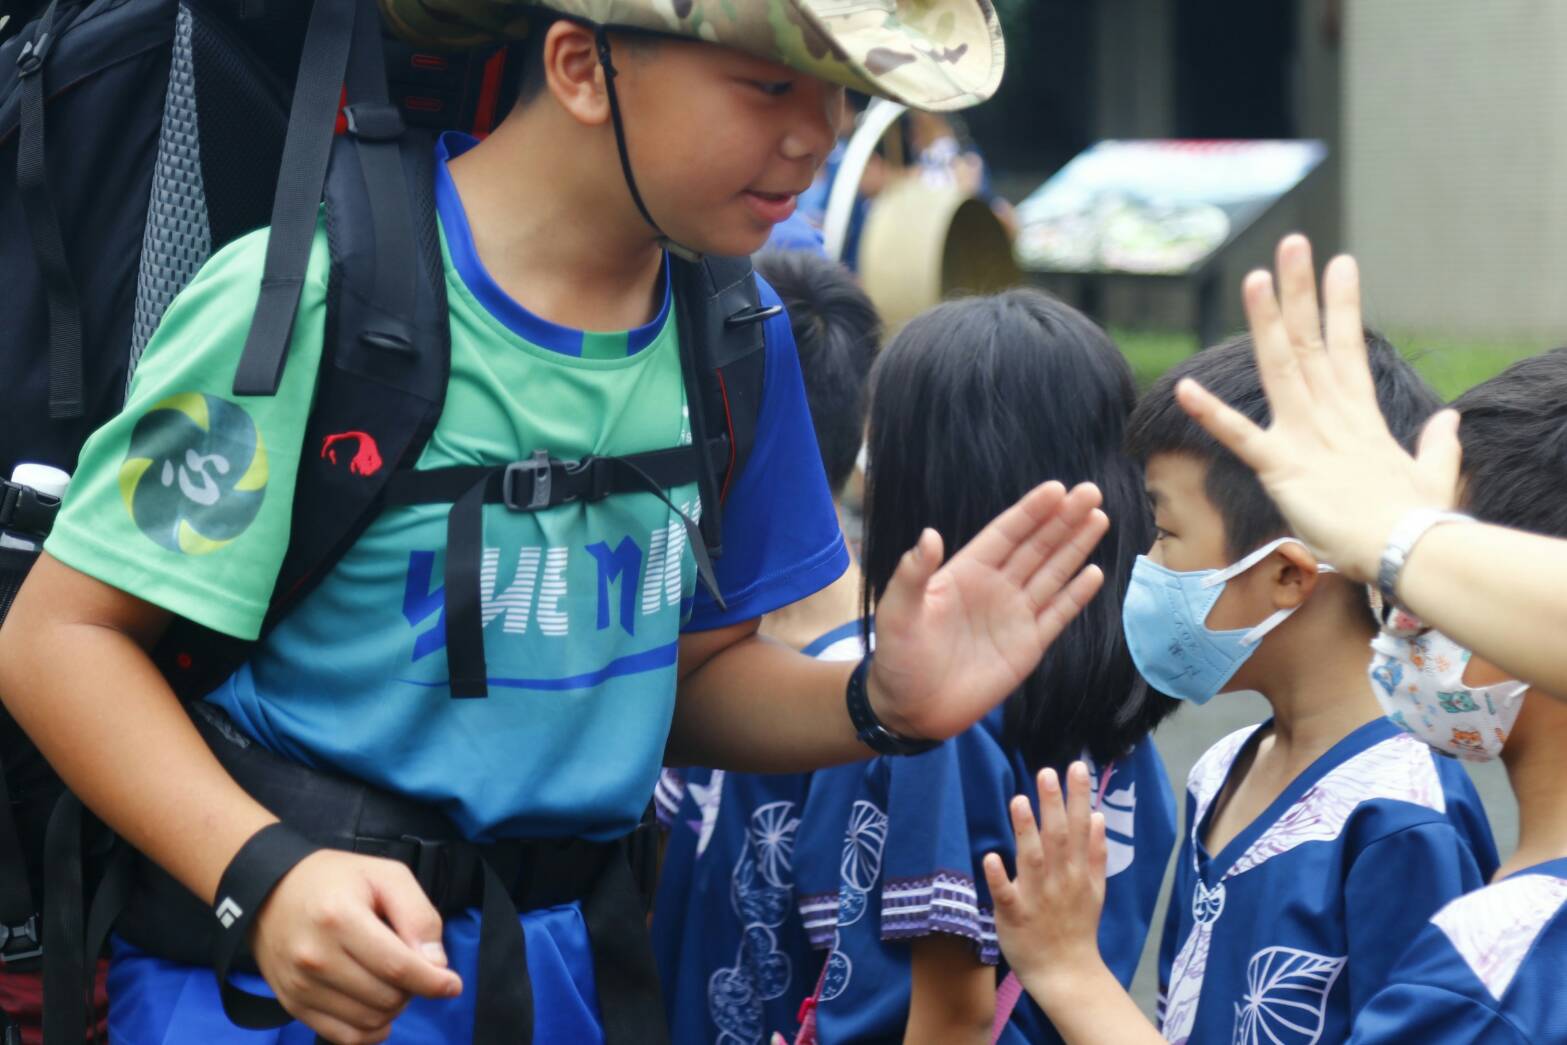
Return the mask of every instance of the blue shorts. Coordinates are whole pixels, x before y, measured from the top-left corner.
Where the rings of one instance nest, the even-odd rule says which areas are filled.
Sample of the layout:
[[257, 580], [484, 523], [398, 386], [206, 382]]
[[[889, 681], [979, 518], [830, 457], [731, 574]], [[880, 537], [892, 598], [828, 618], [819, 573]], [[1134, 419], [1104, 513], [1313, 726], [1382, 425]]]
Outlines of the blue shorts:
[[[315, 1034], [297, 1021], [279, 1029], [260, 1031], [238, 1029], [225, 1017], [212, 969], [165, 962], [115, 938], [109, 978], [109, 1041], [114, 1045], [314, 1045]], [[521, 917], [534, 1000], [536, 1045], [602, 1045], [603, 1037], [586, 926], [578, 904], [527, 912]], [[389, 1041], [398, 1045], [466, 1044], [471, 1041], [480, 925], [477, 909], [447, 919], [443, 939], [451, 966], [463, 978], [464, 990], [459, 998], [442, 1000], [414, 999], [396, 1023]], [[239, 972], [232, 977], [236, 985], [257, 994], [272, 995], [261, 977]]]

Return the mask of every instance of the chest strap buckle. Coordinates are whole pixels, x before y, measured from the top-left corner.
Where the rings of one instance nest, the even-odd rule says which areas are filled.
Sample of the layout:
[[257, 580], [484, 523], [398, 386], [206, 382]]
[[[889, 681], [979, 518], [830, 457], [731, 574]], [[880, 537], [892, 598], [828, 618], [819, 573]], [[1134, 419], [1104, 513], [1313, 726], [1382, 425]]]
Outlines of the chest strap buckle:
[[[502, 489], [503, 501], [507, 508], [514, 511], [537, 511], [550, 507], [552, 503], [552, 463], [548, 452], [536, 449], [529, 459], [508, 464], [504, 472]], [[519, 500], [517, 486], [519, 479], [531, 475], [532, 480], [530, 499], [525, 503]]]

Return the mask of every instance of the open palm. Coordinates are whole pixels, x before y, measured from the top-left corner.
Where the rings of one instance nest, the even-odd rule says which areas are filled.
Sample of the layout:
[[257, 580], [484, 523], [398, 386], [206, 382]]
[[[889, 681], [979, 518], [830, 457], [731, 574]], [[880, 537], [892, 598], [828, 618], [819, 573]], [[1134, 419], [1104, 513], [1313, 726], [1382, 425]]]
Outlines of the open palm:
[[876, 608], [876, 654], [870, 678], [870, 693], [876, 713], [890, 729], [905, 736], [944, 739], [964, 731], [1012, 693], [1036, 667], [1048, 646], [1097, 592], [1103, 577], [1097, 567], [1082, 565], [1108, 527], [1097, 487], [1082, 483], [1069, 492], [1057, 481], [1037, 487], [983, 530], [944, 566], [941, 536], [928, 529], [904, 557]]

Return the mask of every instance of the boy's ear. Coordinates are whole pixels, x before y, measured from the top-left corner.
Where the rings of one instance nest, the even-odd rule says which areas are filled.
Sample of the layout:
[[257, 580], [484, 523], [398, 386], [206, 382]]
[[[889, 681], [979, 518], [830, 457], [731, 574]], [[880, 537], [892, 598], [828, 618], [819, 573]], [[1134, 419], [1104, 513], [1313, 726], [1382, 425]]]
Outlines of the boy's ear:
[[610, 111], [603, 73], [598, 57], [595, 35], [591, 29], [567, 19], [559, 19], [549, 26], [542, 55], [547, 90], [570, 116], [586, 126], [601, 126], [610, 120]]
[[1282, 545], [1269, 557], [1275, 609], [1295, 609], [1308, 599], [1314, 590], [1320, 576], [1315, 557], [1301, 544], [1293, 541]]

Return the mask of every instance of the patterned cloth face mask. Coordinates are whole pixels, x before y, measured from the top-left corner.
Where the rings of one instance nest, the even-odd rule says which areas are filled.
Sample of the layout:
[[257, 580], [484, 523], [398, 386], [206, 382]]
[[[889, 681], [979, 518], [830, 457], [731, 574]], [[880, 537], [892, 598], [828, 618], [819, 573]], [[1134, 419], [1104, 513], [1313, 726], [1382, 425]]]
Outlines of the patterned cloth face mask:
[[[1250, 629], [1212, 630], [1205, 622], [1229, 580], [1244, 573], [1285, 543], [1300, 543], [1297, 537], [1283, 537], [1264, 545], [1224, 569], [1174, 571], [1140, 555], [1136, 560], [1123, 606], [1123, 627], [1134, 664], [1145, 680], [1156, 689], [1172, 697], [1202, 705], [1218, 694], [1266, 635], [1299, 608], [1279, 609]], [[1318, 573], [1336, 572], [1332, 566], [1318, 563]]]
[[1372, 656], [1368, 671], [1374, 693], [1390, 721], [1432, 747], [1468, 761], [1491, 761], [1499, 756], [1519, 712], [1528, 684], [1514, 679], [1480, 687], [1467, 684], [1463, 678], [1472, 653], [1437, 631], [1408, 634], [1420, 625], [1407, 614], [1397, 610], [1371, 643]]

